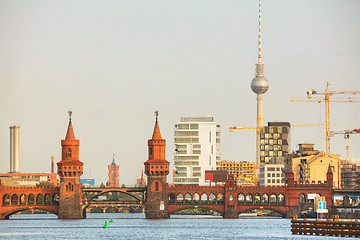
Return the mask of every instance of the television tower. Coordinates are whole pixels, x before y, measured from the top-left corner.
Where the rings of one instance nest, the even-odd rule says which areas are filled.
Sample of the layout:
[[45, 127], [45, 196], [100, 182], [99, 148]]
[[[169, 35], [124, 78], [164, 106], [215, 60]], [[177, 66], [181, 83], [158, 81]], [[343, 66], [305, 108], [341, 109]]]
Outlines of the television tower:
[[261, 53], [261, 0], [259, 0], [259, 24], [258, 47], [258, 62], [256, 65], [256, 72], [255, 77], [251, 82], [251, 88], [253, 92], [257, 94], [257, 120], [256, 143], [256, 167], [259, 168], [260, 166], [260, 129], [263, 125], [263, 94], [268, 90], [269, 86], [268, 80], [264, 77], [264, 63], [262, 62]]

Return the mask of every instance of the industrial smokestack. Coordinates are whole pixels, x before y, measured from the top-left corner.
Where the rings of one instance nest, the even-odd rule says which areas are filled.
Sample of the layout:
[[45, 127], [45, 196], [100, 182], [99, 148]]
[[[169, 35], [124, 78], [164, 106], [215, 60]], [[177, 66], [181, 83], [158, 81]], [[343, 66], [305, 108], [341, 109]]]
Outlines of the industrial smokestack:
[[10, 126], [10, 173], [19, 172], [19, 130], [20, 126]]
[[54, 156], [52, 156], [51, 159], [51, 173], [54, 173]]

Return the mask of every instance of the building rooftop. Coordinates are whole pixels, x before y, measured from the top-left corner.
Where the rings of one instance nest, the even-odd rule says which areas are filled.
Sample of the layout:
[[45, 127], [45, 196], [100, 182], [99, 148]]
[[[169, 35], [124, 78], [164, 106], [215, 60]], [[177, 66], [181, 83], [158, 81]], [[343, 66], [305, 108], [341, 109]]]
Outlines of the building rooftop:
[[182, 122], [214, 122], [214, 118], [209, 116], [207, 117], [181, 117], [180, 120]]

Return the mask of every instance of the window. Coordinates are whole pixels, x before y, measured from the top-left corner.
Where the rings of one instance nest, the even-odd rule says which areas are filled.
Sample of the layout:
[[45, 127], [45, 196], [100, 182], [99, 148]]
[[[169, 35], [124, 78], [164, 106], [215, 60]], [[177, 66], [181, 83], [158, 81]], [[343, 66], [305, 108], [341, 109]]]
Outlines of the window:
[[70, 148], [69, 147], [67, 155], [68, 157], [72, 157], [72, 149]]
[[275, 175], [278, 177], [280, 177], [280, 174], [278, 173]]
[[70, 182], [69, 181], [66, 185], [66, 191], [70, 191], [68, 192], [73, 191], [74, 191], [74, 185]]
[[155, 182], [155, 191], [159, 191], [159, 182]]
[[275, 177], [275, 173], [274, 174], [273, 172], [272, 177]]
[[189, 129], [189, 124], [178, 124], [178, 129]]
[[271, 177], [271, 174], [269, 173], [266, 175], [269, 177]]
[[275, 179], [272, 179], [272, 183], [275, 183]]
[[211, 156], [209, 156], [209, 165], [211, 165]]
[[209, 132], [209, 143], [211, 143], [211, 132]]
[[280, 183], [280, 181], [281, 180], [277, 179], [277, 183]]
[[268, 183], [271, 183], [271, 181], [272, 180], [268, 179]]
[[274, 167], [270, 167], [269, 166], [268, 171], [275, 171], [275, 168]]
[[199, 134], [199, 132], [197, 131], [175, 131], [174, 134], [174, 136], [198, 136]]
[[280, 171], [280, 168], [278, 167], [277, 166], [276, 171]]
[[198, 124], [190, 124], [190, 129], [198, 129]]
[[198, 143], [199, 141], [199, 139], [197, 138], [175, 138], [174, 142], [177, 143]]
[[198, 160], [199, 158], [199, 156], [174, 156], [174, 160]]

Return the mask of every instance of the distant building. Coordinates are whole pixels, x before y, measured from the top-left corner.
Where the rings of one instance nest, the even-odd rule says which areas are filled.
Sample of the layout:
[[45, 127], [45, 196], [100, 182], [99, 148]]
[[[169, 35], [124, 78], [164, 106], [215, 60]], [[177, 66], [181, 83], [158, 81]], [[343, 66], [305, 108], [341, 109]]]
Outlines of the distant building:
[[229, 161], [225, 161], [225, 160], [220, 162], [220, 167], [216, 168], [219, 170], [226, 170], [228, 174], [229, 175], [233, 175], [236, 180], [238, 186], [255, 186], [257, 185], [256, 176], [256, 167], [255, 163], [251, 162], [243, 161], [239, 162]]
[[175, 153], [174, 154], [174, 163], [177, 173], [175, 177], [175, 184], [182, 185], [208, 185], [210, 184], [205, 182], [205, 170], [216, 170], [216, 166], [220, 166], [220, 153], [218, 147], [220, 144], [220, 125], [215, 124], [213, 117], [181, 117], [180, 122], [175, 125], [174, 132]]
[[58, 185], [57, 178], [57, 173], [1, 173], [0, 176], [1, 184], [4, 186], [15, 187], [17, 186], [34, 187], [40, 184], [44, 185], [48, 185], [56, 186]]
[[85, 186], [94, 186], [95, 184], [95, 179], [91, 178], [87, 178], [89, 179], [80, 179], [80, 183], [84, 185]]
[[113, 157], [113, 161], [110, 166], [109, 164], [108, 167], [108, 171], [109, 171], [108, 175], [109, 179], [107, 183], [107, 186], [112, 187], [119, 187], [119, 165], [116, 165], [116, 164]]
[[264, 164], [260, 166], [260, 186], [281, 186], [285, 185], [284, 172], [284, 164]]
[[260, 164], [266, 164], [270, 163], [271, 159], [275, 157], [285, 157], [289, 150], [289, 140], [290, 128], [291, 126], [289, 122], [268, 122], [268, 126], [264, 126], [260, 128]]
[[344, 189], [356, 189], [360, 188], [360, 165], [356, 163], [360, 161], [353, 159], [355, 160], [341, 160], [341, 188]]
[[136, 187], [145, 187], [147, 185], [146, 180], [146, 178], [144, 172], [142, 171], [140, 178], [137, 179], [136, 183]]
[[285, 166], [286, 172], [291, 166], [294, 173], [294, 180], [297, 181], [310, 182], [326, 181], [326, 174], [330, 164], [333, 175], [333, 186], [338, 189], [341, 188], [341, 164], [340, 155], [322, 152], [323, 151], [314, 150], [314, 144], [299, 144], [299, 150], [290, 154], [288, 154]]

